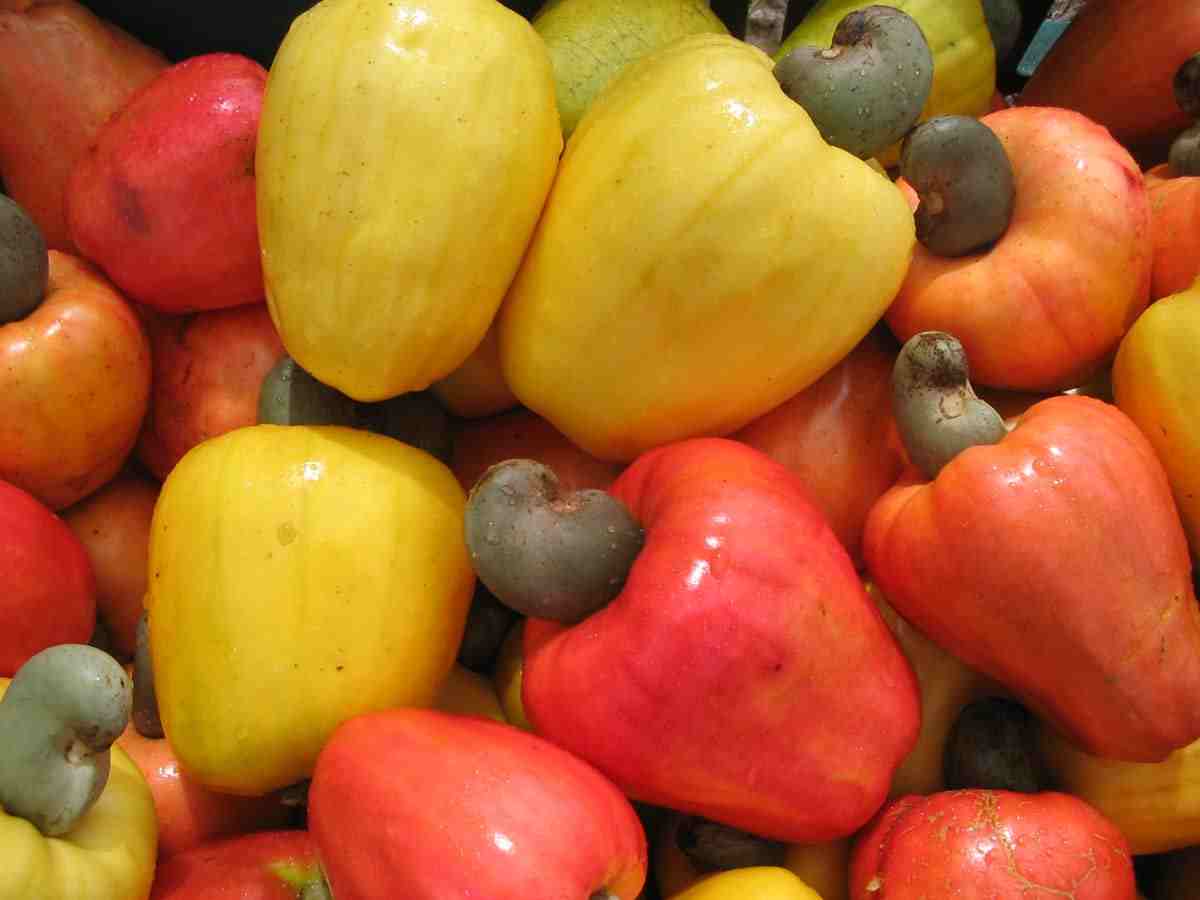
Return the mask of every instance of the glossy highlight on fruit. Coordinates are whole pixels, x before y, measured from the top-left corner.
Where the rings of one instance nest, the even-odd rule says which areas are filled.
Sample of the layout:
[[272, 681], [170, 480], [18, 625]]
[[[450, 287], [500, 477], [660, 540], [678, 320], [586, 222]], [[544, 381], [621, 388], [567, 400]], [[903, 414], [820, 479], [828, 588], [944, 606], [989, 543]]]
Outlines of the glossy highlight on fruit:
[[724, 35], [695, 35], [681, 39], [627, 68], [593, 104], [570, 141], [529, 251], [498, 318], [500, 353], [505, 379], [516, 396], [590, 455], [622, 462], [675, 439], [732, 432], [817, 380], [865, 336], [891, 301], [907, 269], [915, 241], [912, 217], [898, 189], [869, 165], [826, 143], [807, 114], [781, 91], [768, 56], [742, 41]]

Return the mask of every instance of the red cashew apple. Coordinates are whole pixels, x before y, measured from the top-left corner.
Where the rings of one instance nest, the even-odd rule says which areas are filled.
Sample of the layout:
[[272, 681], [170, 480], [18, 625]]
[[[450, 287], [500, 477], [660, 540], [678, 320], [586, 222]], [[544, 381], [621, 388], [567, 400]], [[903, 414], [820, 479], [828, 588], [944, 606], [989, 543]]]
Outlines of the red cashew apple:
[[149, 900], [295, 900], [299, 897], [321, 897], [322, 874], [314, 843], [308, 831], [294, 829], [290, 830], [272, 830], [208, 841], [160, 861], [155, 874]]
[[127, 297], [165, 312], [181, 313], [264, 301], [264, 291], [257, 229], [254, 164], [259, 119], [267, 73], [257, 62], [233, 53], [214, 53], [193, 57], [168, 68], [137, 92], [104, 126], [73, 169], [66, 192], [66, 208], [71, 237], [82, 254], [99, 265]]
[[972, 446], [950, 459], [930, 482], [911, 470], [875, 504], [868, 518], [863, 545], [870, 572], [894, 608], [923, 633], [972, 668], [998, 681], [1039, 715], [1052, 721], [1090, 753], [1128, 761], [1155, 762], [1200, 737], [1200, 610], [1194, 594], [1188, 545], [1163, 465], [1134, 422], [1113, 405], [1085, 396], [1056, 396], [1033, 405], [998, 443]]
[[1187, 290], [1200, 274], [1200, 176], [1176, 176], [1167, 163], [1148, 170], [1145, 175], [1152, 215], [1153, 261], [1151, 299], [1156, 300]]
[[259, 394], [263, 378], [286, 353], [265, 304], [253, 304], [234, 308], [177, 316], [142, 310], [153, 350], [154, 380], [150, 405], [137, 446], [137, 456], [156, 477], [163, 480], [188, 450], [204, 440], [257, 421]]
[[555, 471], [564, 492], [588, 488], [606, 489], [621, 471], [622, 465], [597, 459], [576, 446], [544, 418], [524, 407], [484, 418], [459, 420], [456, 424], [453, 455], [451, 467], [463, 488], [469, 491], [489, 467], [507, 459], [524, 458], [538, 460]]
[[887, 322], [902, 342], [923, 331], [947, 331], [961, 341], [971, 362], [971, 378], [977, 384], [1013, 390], [1052, 392], [1077, 387], [1109, 362], [1122, 336], [1148, 302], [1151, 276], [1150, 207], [1141, 172], [1132, 157], [1106, 130], [1080, 114], [1062, 108], [1018, 107], [990, 113], [981, 119], [997, 135], [1010, 159], [1015, 179], [1015, 205], [1006, 231], [989, 249], [962, 257], [941, 257], [919, 244], [902, 287], [886, 314]]
[[1050, 792], [1027, 794], [988, 790], [964, 790], [903, 797], [890, 805], [856, 839], [850, 862], [850, 900], [931, 900], [938, 897], [959, 900], [1027, 900], [1056, 897], [1072, 900], [1134, 900], [1136, 893], [1133, 866], [1127, 842], [1115, 826], [1087, 804], [1072, 795]]
[[645, 539], [620, 592], [611, 603], [571, 627], [532, 617], [524, 625], [523, 707], [537, 732], [594, 764], [634, 799], [703, 816], [760, 835], [797, 843], [844, 838], [867, 821], [884, 802], [896, 767], [915, 744], [920, 723], [915, 675], [861, 584], [852, 562], [796, 475], [761, 452], [732, 439], [700, 438], [664, 445], [637, 458], [610, 488], [644, 530]]
[[149, 343], [133, 307], [94, 266], [78, 257], [52, 250], [49, 254], [49, 281], [43, 302], [26, 317], [0, 326], [0, 477], [22, 487], [56, 510], [68, 507], [102, 486], [119, 472], [135, 443], [149, 399], [151, 364]]
[[817, 382], [730, 436], [751, 445], [788, 467], [800, 477], [856, 565], [861, 568], [861, 535], [868, 511], [881, 494], [897, 480], [905, 464], [904, 450], [897, 436], [891, 411], [891, 372], [896, 353], [890, 339], [873, 332]]
[[635, 900], [646, 879], [647, 839], [636, 812], [619, 790], [586, 763], [539, 737], [493, 720], [412, 708], [403, 708], [356, 716], [338, 727], [319, 754], [309, 792], [308, 822], [336, 900], [376, 900], [389, 896], [415, 900], [458, 897], [516, 900], [531, 898], [599, 898]]
[[53, 645], [67, 643], [88, 643], [96, 623], [95, 579], [84, 547], [75, 535], [59, 517], [29, 493], [0, 480], [0, 623], [0, 677], [10, 677], [32, 656]]
[[1173, 99], [1172, 78], [1181, 64], [1200, 47], [1200, 6], [1189, 0], [1088, 0], [1066, 33], [1057, 41], [1020, 92], [1020, 103], [1069, 108], [1085, 114], [1112, 133], [1115, 139], [1158, 162], [1166, 156], [1166, 144], [1190, 123]]
[[72, 0], [39, 0], [17, 4], [0, 4], [0, 123], [0, 177], [8, 194], [33, 217], [51, 248], [77, 253], [71, 241], [65, 215], [65, 190], [72, 168], [109, 116], [121, 107], [134, 92], [169, 65], [161, 54]]
[[117, 740], [117, 744], [125, 751], [142, 773], [153, 797], [158, 824], [158, 852], [160, 860], [204, 845], [216, 839], [285, 826], [291, 813], [276, 795], [248, 797], [212, 791], [188, 777], [181, 769], [176, 755], [166, 738], [150, 738], [140, 735], [131, 723]]
[[151, 519], [159, 488], [155, 481], [129, 472], [121, 474], [84, 500], [64, 511], [61, 516], [82, 543], [92, 564], [97, 586], [97, 611], [100, 621], [107, 626], [116, 652], [126, 658], [132, 658], [136, 648], [137, 623], [144, 610], [143, 599], [146, 591], [148, 547]]

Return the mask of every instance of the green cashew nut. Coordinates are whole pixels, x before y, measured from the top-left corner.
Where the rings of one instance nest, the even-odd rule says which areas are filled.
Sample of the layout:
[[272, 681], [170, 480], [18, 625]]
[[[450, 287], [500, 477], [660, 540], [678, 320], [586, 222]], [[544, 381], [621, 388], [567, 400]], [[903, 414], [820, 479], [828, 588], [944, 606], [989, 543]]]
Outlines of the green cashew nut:
[[47, 246], [39, 228], [21, 207], [7, 196], [0, 194], [0, 325], [22, 320], [41, 304], [47, 288], [49, 267]]
[[991, 406], [977, 397], [969, 381], [965, 350], [956, 338], [946, 333], [930, 331], [917, 333], [904, 344], [892, 370], [893, 410], [900, 435], [912, 462], [931, 479], [960, 452], [972, 446], [997, 443], [1008, 433], [1003, 420]]
[[921, 124], [908, 135], [901, 149], [900, 174], [919, 194], [921, 201], [915, 213], [917, 238], [933, 253], [950, 258], [978, 251], [999, 239], [1007, 229], [1012, 217], [1015, 201], [1014, 173], [1005, 149], [993, 131], [976, 118], [948, 115], [933, 118]]
[[805, 109], [826, 141], [859, 157], [870, 158], [902, 138], [918, 120], [932, 87], [933, 57], [920, 26], [908, 14], [890, 6], [874, 5], [850, 13], [837, 25], [830, 48], [799, 46], [778, 61], [773, 72], [785, 93]]
[[0, 803], [9, 814], [27, 819], [45, 835], [56, 836], [68, 833], [99, 797], [107, 782], [110, 766], [110, 747], [128, 724], [132, 702], [130, 682], [120, 664], [113, 657], [89, 645], [61, 643], [34, 655], [16, 672], [0, 704]]
[[516, 459], [493, 465], [475, 484], [468, 497], [464, 519], [466, 541], [477, 576], [499, 601], [524, 615], [574, 624], [616, 598], [645, 539], [642, 530], [622, 502], [602, 490], [582, 490], [562, 496], [557, 475], [548, 467], [534, 460]]

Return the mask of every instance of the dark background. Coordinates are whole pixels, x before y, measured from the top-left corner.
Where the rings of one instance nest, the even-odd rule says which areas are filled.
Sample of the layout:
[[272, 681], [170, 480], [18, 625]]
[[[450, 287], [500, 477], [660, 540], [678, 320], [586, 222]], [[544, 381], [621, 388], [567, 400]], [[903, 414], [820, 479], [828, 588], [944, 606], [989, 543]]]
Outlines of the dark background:
[[[164, 53], [172, 61], [207, 52], [226, 51], [247, 55], [268, 66], [292, 19], [313, 4], [313, 0], [169, 0], [82, 0], [86, 5], [103, 18], [115, 23]], [[1050, 4], [1050, 0], [1021, 0], [1024, 17], [1022, 38], [1012, 56], [998, 67], [998, 79], [1001, 92], [1008, 93], [1018, 90], [1021, 82], [1015, 73], [1016, 64]], [[711, 6], [735, 35], [742, 35], [748, 0], [712, 0]], [[791, 0], [786, 34], [817, 0]], [[503, 0], [506, 6], [530, 17], [544, 0]]]

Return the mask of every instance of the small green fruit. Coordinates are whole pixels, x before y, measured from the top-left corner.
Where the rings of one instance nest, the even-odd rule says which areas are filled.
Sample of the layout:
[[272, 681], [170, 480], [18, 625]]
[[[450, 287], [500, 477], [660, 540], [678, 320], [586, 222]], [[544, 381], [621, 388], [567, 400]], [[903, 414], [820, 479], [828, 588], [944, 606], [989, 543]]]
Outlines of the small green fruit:
[[705, 0], [550, 0], [531, 21], [545, 42], [553, 64], [557, 101], [564, 137], [569, 137], [594, 98], [625, 66], [680, 37], [700, 33], [729, 33]]

